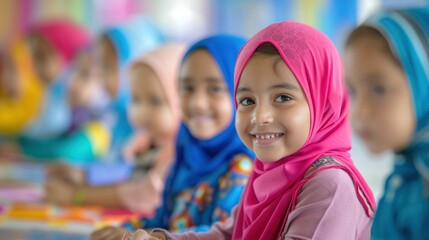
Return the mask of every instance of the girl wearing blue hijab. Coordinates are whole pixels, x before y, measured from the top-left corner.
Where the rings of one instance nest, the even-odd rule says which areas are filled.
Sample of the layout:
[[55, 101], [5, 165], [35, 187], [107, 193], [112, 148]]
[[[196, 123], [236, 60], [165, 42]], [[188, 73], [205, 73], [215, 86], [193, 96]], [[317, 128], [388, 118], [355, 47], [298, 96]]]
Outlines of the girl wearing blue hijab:
[[393, 150], [396, 156], [393, 169], [385, 184], [384, 193], [379, 202], [372, 228], [372, 239], [429, 239], [429, 107], [428, 103], [429, 97], [429, 8], [419, 8], [382, 12], [373, 16], [352, 32], [347, 42], [346, 55], [346, 75], [352, 98], [352, 124], [356, 132], [372, 152], [376, 153], [386, 150]]
[[[233, 77], [236, 58], [245, 40], [236, 36], [218, 35], [201, 40], [190, 47], [183, 60], [180, 74], [179, 89], [183, 122], [178, 135], [176, 151], [176, 160], [168, 176], [163, 195], [163, 203], [153, 218], [144, 218], [137, 222], [130, 222], [124, 227], [131, 228], [153, 228], [157, 227], [169, 229], [173, 231], [205, 231], [209, 229], [211, 224], [217, 221], [226, 220], [232, 208], [237, 205], [252, 168], [252, 161], [253, 155], [241, 142], [236, 132], [234, 123], [235, 115], [233, 95], [234, 83]], [[127, 230], [109, 227], [100, 230], [94, 233], [91, 239], [114, 239], [121, 235]]]

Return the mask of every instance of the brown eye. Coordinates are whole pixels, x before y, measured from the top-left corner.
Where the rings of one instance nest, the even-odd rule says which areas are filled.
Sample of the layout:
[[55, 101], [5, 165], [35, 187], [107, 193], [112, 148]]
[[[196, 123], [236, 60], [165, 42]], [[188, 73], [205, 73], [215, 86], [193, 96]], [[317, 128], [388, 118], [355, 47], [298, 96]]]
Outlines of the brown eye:
[[292, 98], [286, 95], [282, 95], [278, 96], [275, 100], [275, 102], [279, 102], [279, 103], [291, 101], [292, 99]]
[[240, 105], [247, 106], [254, 104], [254, 101], [252, 99], [248, 98], [244, 98], [240, 100], [239, 103]]

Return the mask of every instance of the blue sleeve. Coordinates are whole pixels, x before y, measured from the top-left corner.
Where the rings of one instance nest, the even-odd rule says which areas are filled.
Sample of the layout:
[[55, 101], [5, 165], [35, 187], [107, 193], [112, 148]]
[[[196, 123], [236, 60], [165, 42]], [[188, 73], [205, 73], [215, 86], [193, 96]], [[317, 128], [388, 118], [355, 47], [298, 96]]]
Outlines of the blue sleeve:
[[242, 155], [237, 155], [231, 163], [230, 168], [228, 172], [225, 176], [220, 179], [220, 188], [215, 200], [216, 204], [214, 211], [213, 210], [212, 222], [225, 221], [230, 215], [232, 210], [239, 202], [241, 198], [242, 193], [245, 188], [252, 170], [253, 163], [249, 156]]

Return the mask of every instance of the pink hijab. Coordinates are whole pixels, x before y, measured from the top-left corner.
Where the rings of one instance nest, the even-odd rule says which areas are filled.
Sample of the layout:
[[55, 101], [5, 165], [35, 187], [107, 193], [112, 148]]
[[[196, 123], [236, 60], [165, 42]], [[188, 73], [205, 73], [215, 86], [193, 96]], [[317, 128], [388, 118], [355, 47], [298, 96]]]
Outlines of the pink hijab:
[[66, 20], [57, 20], [39, 24], [30, 30], [30, 33], [34, 33], [39, 34], [47, 40], [51, 45], [63, 58], [66, 64], [70, 63], [74, 57], [76, 53], [89, 45], [91, 41], [91, 37], [90, 32], [83, 27], [79, 25], [74, 22]]
[[368, 216], [372, 217], [372, 212], [375, 208], [375, 202], [372, 192], [354, 165], [348, 152], [351, 148], [351, 132], [347, 117], [349, 104], [343, 77], [342, 61], [335, 47], [328, 37], [312, 27], [292, 21], [286, 21], [270, 25], [255, 35], [246, 43], [238, 57], [235, 72], [235, 90], [238, 85], [244, 68], [258, 46], [264, 43], [270, 43], [276, 47], [283, 60], [291, 70], [299, 82], [306, 96], [309, 106], [311, 119], [309, 135], [303, 147], [293, 154], [271, 163], [265, 163], [260, 160], [256, 159], [254, 168], [240, 205], [232, 239], [278, 239], [284, 227], [290, 211], [294, 208], [299, 191], [303, 184], [302, 180], [306, 172], [313, 162], [324, 156], [331, 156], [342, 164], [331, 166], [342, 169], [350, 175], [356, 189], [357, 196]]

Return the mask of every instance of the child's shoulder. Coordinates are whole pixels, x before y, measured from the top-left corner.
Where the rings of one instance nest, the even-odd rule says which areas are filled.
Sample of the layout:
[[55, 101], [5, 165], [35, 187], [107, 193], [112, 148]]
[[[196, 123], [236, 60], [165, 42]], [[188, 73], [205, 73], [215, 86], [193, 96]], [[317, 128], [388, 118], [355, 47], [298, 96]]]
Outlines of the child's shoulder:
[[310, 186], [308, 185], [316, 186], [316, 188], [321, 187], [326, 190], [332, 189], [337, 191], [337, 190], [345, 188], [349, 188], [354, 189], [352, 180], [348, 173], [341, 168], [331, 167], [341, 165], [341, 163], [333, 158], [329, 156], [324, 157], [320, 158], [313, 163], [307, 171], [305, 175], [304, 179], [307, 179], [306, 184], [304, 184], [303, 188]]
[[331, 166], [340, 165], [341, 163], [337, 161], [333, 158], [330, 156], [324, 156], [311, 163], [313, 164], [309, 167], [304, 176], [304, 178], [308, 177], [314, 174], [315, 172]]

